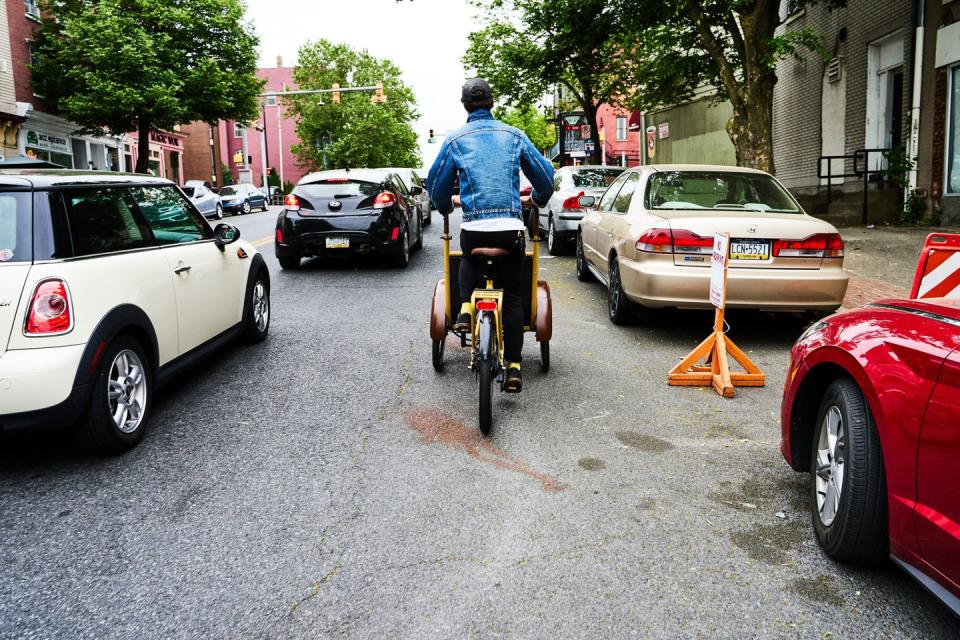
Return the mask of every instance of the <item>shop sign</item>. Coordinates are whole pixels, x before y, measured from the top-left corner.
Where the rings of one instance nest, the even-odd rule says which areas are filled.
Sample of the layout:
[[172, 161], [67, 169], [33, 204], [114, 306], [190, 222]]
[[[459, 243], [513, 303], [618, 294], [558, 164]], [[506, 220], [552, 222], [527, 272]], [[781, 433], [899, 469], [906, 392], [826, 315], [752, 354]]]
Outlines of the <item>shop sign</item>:
[[161, 132], [150, 131], [150, 139], [156, 142], [169, 146], [178, 147], [178, 148], [182, 146], [182, 141], [178, 138], [172, 135]]
[[26, 145], [41, 150], [64, 154], [72, 155], [72, 150], [68, 139], [65, 137], [43, 133], [28, 129], [26, 132]]
[[646, 128], [647, 156], [650, 160], [656, 157], [656, 150], [657, 128], [651, 125]]

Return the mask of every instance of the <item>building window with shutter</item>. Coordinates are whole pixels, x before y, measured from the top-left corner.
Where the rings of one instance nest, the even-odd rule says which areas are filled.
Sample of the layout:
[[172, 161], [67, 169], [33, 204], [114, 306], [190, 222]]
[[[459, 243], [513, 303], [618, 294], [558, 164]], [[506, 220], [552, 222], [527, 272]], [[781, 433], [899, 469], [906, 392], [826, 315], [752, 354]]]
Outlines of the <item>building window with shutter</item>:
[[616, 140], [623, 141], [627, 140], [627, 133], [628, 121], [627, 117], [623, 116], [618, 116], [616, 119]]
[[39, 0], [24, 0], [25, 12], [27, 16], [32, 18], [39, 19], [40, 15]]
[[960, 194], [960, 66], [954, 66], [949, 73], [949, 84], [947, 117], [945, 141], [947, 146], [946, 155], [946, 193], [953, 194]]
[[244, 127], [242, 123], [234, 122], [234, 138], [243, 138]]

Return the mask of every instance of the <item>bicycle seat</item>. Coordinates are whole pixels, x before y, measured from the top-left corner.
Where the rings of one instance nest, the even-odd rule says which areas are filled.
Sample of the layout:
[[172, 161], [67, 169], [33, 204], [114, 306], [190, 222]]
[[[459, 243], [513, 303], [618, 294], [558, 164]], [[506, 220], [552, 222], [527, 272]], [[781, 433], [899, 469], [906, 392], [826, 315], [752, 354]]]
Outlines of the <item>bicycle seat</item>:
[[476, 256], [491, 257], [491, 258], [509, 255], [509, 251], [507, 249], [491, 247], [478, 247], [471, 250], [471, 255]]

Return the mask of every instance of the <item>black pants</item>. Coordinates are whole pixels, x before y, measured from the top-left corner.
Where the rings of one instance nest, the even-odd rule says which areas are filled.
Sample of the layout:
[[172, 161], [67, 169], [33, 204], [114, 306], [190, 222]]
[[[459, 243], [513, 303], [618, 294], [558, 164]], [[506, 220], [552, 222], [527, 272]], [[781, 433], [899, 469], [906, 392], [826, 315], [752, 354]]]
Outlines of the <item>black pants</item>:
[[482, 232], [478, 231], [461, 230], [460, 245], [463, 252], [459, 272], [459, 288], [461, 296], [468, 302], [473, 291], [484, 284], [480, 280], [484, 274], [486, 258], [470, 256], [470, 252], [476, 247], [491, 247], [507, 249], [511, 254], [495, 259], [494, 267], [495, 276], [494, 285], [504, 290], [503, 312], [505, 356], [506, 362], [520, 362], [523, 343], [522, 271], [525, 247], [523, 231]]

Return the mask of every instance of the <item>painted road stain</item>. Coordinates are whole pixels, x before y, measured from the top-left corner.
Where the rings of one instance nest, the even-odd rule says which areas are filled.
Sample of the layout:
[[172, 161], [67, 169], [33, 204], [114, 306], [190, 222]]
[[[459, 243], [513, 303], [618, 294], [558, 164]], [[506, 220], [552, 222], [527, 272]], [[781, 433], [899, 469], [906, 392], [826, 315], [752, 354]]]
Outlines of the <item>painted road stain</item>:
[[422, 407], [411, 410], [405, 416], [405, 423], [420, 434], [420, 443], [425, 444], [438, 443], [452, 449], [461, 451], [476, 460], [501, 469], [523, 474], [540, 482], [545, 492], [554, 493], [564, 490], [567, 486], [548, 475], [534, 470], [525, 462], [510, 455], [487, 440], [475, 429], [471, 428], [440, 410]]
[[662, 453], [675, 448], [671, 442], [652, 436], [633, 431], [622, 431], [616, 433], [616, 437], [623, 445], [650, 453]]
[[606, 463], [600, 459], [588, 457], [585, 457], [578, 460], [578, 465], [582, 468], [589, 471], [596, 471], [604, 469], [606, 467]]

